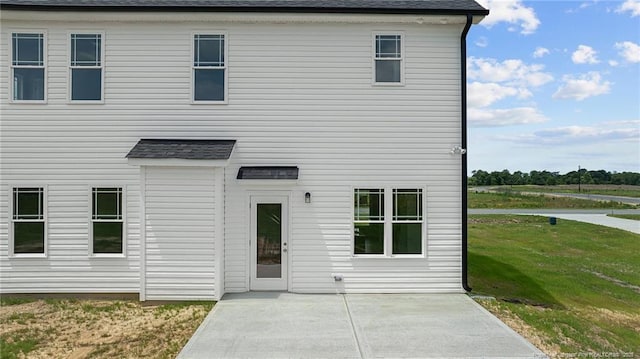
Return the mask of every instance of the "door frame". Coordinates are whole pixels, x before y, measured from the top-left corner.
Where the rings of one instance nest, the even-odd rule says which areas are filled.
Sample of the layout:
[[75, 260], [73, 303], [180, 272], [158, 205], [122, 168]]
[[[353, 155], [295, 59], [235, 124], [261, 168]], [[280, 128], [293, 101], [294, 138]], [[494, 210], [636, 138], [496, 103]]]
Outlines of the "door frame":
[[[291, 251], [290, 230], [290, 197], [289, 192], [271, 191], [262, 191], [248, 193], [248, 229], [247, 238], [248, 242], [247, 265], [247, 288], [251, 291], [289, 291], [291, 287], [291, 266], [290, 255]], [[282, 265], [283, 263], [282, 275], [287, 277], [279, 280], [259, 279], [256, 278], [256, 252], [257, 241], [255, 235], [257, 228], [257, 203], [281, 203], [282, 236], [281, 241], [288, 244], [286, 246], [287, 251], [282, 251]]]

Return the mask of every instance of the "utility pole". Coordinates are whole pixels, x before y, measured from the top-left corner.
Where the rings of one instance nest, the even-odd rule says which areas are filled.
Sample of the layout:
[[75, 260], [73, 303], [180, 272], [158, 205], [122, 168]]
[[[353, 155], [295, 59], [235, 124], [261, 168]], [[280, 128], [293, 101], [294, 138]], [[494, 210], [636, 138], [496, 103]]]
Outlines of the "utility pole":
[[578, 190], [580, 194], [581, 191], [581, 168], [579, 164], [578, 169]]

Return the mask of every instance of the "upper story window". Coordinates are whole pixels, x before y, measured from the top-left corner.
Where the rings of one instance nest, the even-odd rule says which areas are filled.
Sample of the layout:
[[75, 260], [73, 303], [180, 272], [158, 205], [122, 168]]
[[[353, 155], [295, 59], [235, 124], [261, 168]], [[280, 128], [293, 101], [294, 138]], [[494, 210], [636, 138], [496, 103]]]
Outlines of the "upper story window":
[[70, 99], [73, 101], [102, 101], [103, 83], [103, 67], [102, 34], [82, 34], [71, 34], [70, 59]]
[[225, 34], [195, 34], [193, 40], [193, 94], [192, 100], [195, 102], [217, 102], [221, 103], [226, 101], [226, 55]]
[[12, 189], [12, 195], [11, 237], [12, 249], [11, 253], [15, 255], [29, 255], [33, 254], [40, 255], [45, 255], [45, 210], [46, 206], [45, 203], [44, 188], [40, 187], [21, 187]]
[[44, 33], [12, 33], [12, 61], [11, 65], [12, 71], [12, 101], [45, 101], [45, 38]]
[[377, 84], [402, 84], [403, 62], [403, 52], [402, 35], [398, 34], [376, 34], [374, 41], [375, 48], [374, 61], [375, 65], [374, 82]]

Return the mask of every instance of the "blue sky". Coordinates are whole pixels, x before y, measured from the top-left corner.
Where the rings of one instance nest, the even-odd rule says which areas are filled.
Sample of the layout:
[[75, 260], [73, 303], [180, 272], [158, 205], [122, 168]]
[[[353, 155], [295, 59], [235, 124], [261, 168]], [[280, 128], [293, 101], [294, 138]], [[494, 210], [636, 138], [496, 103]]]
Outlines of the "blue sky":
[[563, 173], [579, 169], [640, 172], [640, 0], [600, 1], [567, 1], [477, 0], [492, 13], [471, 30], [468, 36], [468, 99], [469, 132], [468, 143], [469, 171], [480, 169], [490, 171], [507, 169], [513, 171], [549, 170]]

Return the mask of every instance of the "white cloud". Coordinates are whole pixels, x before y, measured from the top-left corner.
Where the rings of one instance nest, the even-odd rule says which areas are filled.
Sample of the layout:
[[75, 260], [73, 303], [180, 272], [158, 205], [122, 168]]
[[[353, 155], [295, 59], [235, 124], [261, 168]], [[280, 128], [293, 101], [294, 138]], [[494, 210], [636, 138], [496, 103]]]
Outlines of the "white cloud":
[[470, 108], [468, 112], [469, 124], [475, 127], [488, 127], [505, 126], [526, 124], [539, 123], [549, 120], [535, 108], [529, 107], [516, 107], [518, 108], [502, 109]]
[[639, 45], [629, 41], [623, 41], [625, 42], [615, 44], [615, 47], [620, 50], [619, 54], [627, 61], [633, 63], [640, 62], [640, 47]]
[[[527, 35], [534, 33], [537, 28], [540, 24], [540, 21], [537, 17], [533, 8], [524, 6], [520, 0], [478, 0], [478, 2], [486, 8], [490, 9], [490, 13], [480, 24], [489, 28], [494, 25], [501, 22], [518, 25], [520, 28], [520, 33]], [[517, 31], [517, 27], [513, 26], [508, 29], [511, 31]]]
[[577, 50], [573, 52], [572, 57], [572, 61], [576, 64], [595, 64], [600, 63], [596, 55], [597, 53], [592, 47], [584, 45], [579, 45]]
[[487, 38], [483, 36], [481, 37], [480, 37], [475, 41], [475, 45], [479, 47], [484, 48], [488, 46], [489, 42]]
[[534, 58], [540, 58], [550, 53], [550, 52], [547, 48], [541, 47], [537, 47], [534, 52], [533, 55]]
[[627, 0], [615, 10], [619, 13], [631, 12], [631, 17], [640, 16], [640, 0]]
[[573, 99], [581, 101], [589, 97], [610, 93], [611, 82], [603, 81], [600, 74], [597, 72], [588, 72], [590, 73], [580, 75], [576, 77], [571, 75], [567, 75], [563, 76], [563, 83], [553, 95], [553, 99]]
[[532, 96], [531, 92], [525, 88], [518, 88], [507, 86], [503, 86], [496, 83], [487, 83], [473, 82], [468, 85], [467, 89], [468, 94], [467, 98], [469, 107], [486, 107], [504, 98], [516, 96], [519, 98], [527, 98]]
[[569, 126], [545, 129], [530, 134], [526, 134], [511, 136], [501, 136], [500, 139], [520, 143], [528, 143], [536, 145], [569, 145], [583, 143], [612, 142], [628, 141], [632, 143], [637, 143], [640, 139], [640, 120], [634, 121], [608, 122], [597, 123], [591, 126]]
[[531, 86], [536, 87], [543, 85], [553, 80], [553, 76], [548, 73], [543, 72], [545, 66], [537, 64], [527, 65], [522, 60], [514, 59], [510, 59], [500, 62], [490, 58], [481, 58], [469, 57], [467, 69], [469, 79], [481, 81], [494, 82], [504, 82], [510, 85], [517, 85], [523, 87]]
[[619, 65], [618, 61], [614, 60], [609, 60], [608, 63], [611, 67], [615, 67]]

